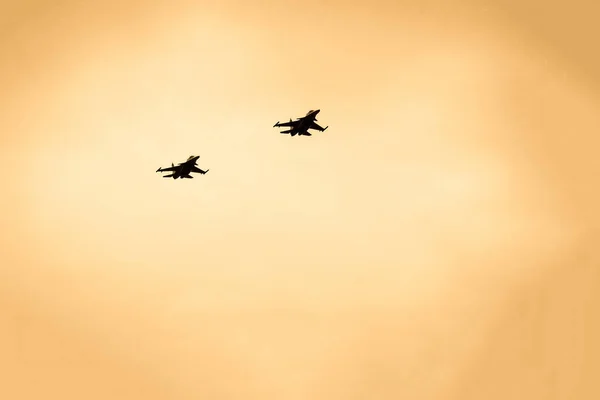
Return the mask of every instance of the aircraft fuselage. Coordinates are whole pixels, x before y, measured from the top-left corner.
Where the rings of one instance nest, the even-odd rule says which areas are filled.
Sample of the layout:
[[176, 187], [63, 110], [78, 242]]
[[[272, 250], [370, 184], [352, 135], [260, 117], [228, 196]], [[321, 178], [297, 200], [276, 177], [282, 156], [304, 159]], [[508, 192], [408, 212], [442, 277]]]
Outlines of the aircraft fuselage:
[[308, 114], [300, 120], [298, 125], [296, 131], [299, 135], [302, 135], [306, 133], [310, 128], [311, 124], [315, 121], [317, 112], [319, 111], [317, 111]]

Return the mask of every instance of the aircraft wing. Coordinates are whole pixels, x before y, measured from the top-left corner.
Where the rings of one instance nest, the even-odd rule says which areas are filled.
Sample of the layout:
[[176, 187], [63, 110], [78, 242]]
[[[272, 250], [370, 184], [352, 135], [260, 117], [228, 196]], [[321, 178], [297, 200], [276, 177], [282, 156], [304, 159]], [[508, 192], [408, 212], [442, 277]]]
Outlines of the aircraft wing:
[[200, 169], [194, 166], [193, 166], [191, 170], [191, 171], [197, 173], [204, 174], [209, 170], [205, 171]]
[[321, 127], [320, 125], [315, 122], [312, 122], [310, 126], [310, 129], [316, 129], [314, 130], [324, 131], [326, 128]]

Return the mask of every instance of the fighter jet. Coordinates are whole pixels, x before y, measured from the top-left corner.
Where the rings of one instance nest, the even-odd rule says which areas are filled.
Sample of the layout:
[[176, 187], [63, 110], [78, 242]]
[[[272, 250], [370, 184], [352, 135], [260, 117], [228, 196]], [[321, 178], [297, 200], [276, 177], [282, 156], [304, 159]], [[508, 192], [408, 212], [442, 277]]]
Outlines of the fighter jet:
[[316, 121], [317, 121], [316, 117], [320, 110], [311, 110], [303, 117], [299, 118], [294, 121], [293, 122], [291, 118], [289, 122], [282, 123], [278, 122], [272, 127], [290, 127], [290, 129], [281, 132], [279, 133], [286, 134], [290, 133], [291, 137], [298, 135], [312, 136], [313, 135], [307, 131], [311, 129], [317, 130], [322, 132], [326, 130], [328, 126], [324, 128], [317, 124]]
[[196, 167], [198, 158], [201, 156], [190, 156], [186, 161], [177, 165], [172, 164], [171, 167], [164, 168], [160, 168], [155, 172], [172, 172], [172, 174], [162, 176], [166, 178], [172, 177], [173, 179], [182, 178], [186, 178], [191, 179], [194, 177], [189, 174], [192, 172], [203, 174], [207, 173], [209, 170], [204, 171]]

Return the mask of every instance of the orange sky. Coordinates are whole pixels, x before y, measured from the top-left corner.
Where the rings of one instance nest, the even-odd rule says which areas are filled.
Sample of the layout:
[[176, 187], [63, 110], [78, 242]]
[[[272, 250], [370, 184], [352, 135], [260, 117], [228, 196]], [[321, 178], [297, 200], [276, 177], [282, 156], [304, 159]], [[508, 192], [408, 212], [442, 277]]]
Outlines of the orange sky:
[[[65, 0], [54, 4], [32, 0], [0, 2], [0, 154], [4, 167], [0, 224], [0, 398], [15, 399], [398, 399], [598, 399], [600, 387], [595, 381], [600, 368], [599, 267], [597, 203], [600, 59], [596, 50], [598, 5], [578, 0], [561, 7], [533, 1], [461, 2], [330, 1], [184, 2], [107, 1], [94, 5]], [[320, 107], [319, 123], [331, 128], [310, 138], [281, 135], [272, 125]], [[192, 155], [200, 155], [199, 167], [211, 172], [183, 182], [163, 179], [154, 170]]]

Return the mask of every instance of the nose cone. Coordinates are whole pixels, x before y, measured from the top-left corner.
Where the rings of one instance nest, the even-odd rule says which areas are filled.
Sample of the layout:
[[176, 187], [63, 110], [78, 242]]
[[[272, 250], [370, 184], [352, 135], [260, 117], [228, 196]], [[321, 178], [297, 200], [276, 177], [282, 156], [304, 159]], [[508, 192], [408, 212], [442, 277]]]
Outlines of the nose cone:
[[320, 114], [320, 109], [318, 109], [314, 111], [314, 113], [316, 116], [319, 112]]

